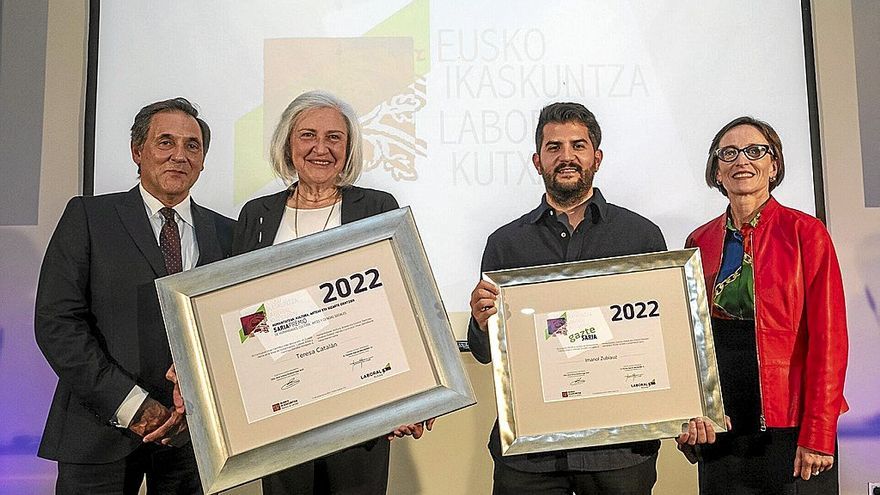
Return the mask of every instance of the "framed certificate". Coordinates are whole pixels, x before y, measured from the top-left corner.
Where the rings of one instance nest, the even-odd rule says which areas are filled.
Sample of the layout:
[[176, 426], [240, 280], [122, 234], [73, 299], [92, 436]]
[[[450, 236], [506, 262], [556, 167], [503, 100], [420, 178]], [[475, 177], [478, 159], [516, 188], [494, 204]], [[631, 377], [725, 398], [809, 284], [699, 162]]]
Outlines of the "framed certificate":
[[400, 425], [415, 423], [475, 404], [474, 395], [459, 358], [457, 346], [409, 208], [404, 208], [157, 280], [156, 284], [182, 393], [186, 400], [187, 419], [204, 490], [210, 494], [389, 433]]
[[707, 298], [698, 249], [682, 250], [483, 273], [483, 279], [499, 287], [498, 312], [490, 318], [488, 326], [503, 456], [602, 445], [678, 436], [689, 418], [707, 416], [717, 431], [725, 431], [724, 411], [718, 377]]

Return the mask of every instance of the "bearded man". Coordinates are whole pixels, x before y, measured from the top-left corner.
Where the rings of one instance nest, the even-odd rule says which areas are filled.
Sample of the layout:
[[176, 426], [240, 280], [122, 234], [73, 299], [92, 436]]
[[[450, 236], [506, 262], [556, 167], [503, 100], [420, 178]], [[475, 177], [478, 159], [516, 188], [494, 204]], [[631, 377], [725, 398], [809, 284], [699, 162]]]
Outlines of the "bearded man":
[[[554, 103], [542, 108], [536, 130], [536, 151], [532, 158], [536, 170], [542, 176], [546, 192], [537, 208], [496, 230], [488, 239], [482, 260], [481, 271], [489, 271], [645, 253], [667, 250], [660, 228], [642, 216], [607, 202], [592, 182], [604, 157], [600, 149], [601, 129], [592, 112], [579, 103]], [[606, 494], [649, 495], [656, 480], [656, 463], [660, 440], [502, 457], [497, 420], [490, 435], [488, 448], [494, 460], [494, 495], [519, 494]], [[493, 306], [498, 293], [496, 286], [481, 280], [472, 293], [470, 301], [472, 315], [468, 332], [468, 340], [473, 356], [483, 364], [491, 361], [486, 321], [498, 310]]]

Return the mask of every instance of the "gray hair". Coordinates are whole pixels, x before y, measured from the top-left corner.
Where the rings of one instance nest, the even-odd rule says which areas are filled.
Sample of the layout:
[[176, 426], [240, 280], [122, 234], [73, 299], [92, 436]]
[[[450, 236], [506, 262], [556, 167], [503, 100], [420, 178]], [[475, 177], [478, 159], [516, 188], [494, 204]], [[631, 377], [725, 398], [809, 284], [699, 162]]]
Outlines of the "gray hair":
[[211, 136], [210, 129], [208, 125], [205, 121], [198, 117], [199, 112], [192, 103], [185, 98], [181, 97], [155, 102], [143, 107], [136, 115], [131, 130], [131, 145], [137, 148], [141, 148], [145, 143], [153, 115], [163, 112], [179, 111], [186, 114], [194, 118], [198, 124], [202, 135], [202, 144], [205, 156], [209, 147]]
[[297, 180], [297, 175], [292, 159], [290, 148], [290, 136], [293, 128], [306, 111], [318, 108], [333, 108], [340, 112], [346, 122], [347, 128], [347, 140], [345, 164], [336, 185], [342, 187], [354, 184], [360, 176], [363, 166], [363, 148], [361, 134], [361, 128], [358, 116], [351, 105], [328, 92], [319, 90], [304, 93], [295, 98], [283, 112], [273, 134], [270, 145], [269, 153], [273, 171], [287, 184], [291, 184]]

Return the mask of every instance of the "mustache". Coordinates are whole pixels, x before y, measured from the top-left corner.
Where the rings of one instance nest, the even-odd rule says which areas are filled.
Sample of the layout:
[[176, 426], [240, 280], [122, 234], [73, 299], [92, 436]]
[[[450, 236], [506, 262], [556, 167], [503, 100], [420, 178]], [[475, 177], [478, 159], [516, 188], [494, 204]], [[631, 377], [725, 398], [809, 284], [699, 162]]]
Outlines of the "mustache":
[[561, 164], [554, 168], [554, 174], [558, 173], [564, 168], [572, 168], [577, 169], [578, 173], [582, 173], [583, 171], [582, 167], [575, 163], [563, 163], [565, 164]]

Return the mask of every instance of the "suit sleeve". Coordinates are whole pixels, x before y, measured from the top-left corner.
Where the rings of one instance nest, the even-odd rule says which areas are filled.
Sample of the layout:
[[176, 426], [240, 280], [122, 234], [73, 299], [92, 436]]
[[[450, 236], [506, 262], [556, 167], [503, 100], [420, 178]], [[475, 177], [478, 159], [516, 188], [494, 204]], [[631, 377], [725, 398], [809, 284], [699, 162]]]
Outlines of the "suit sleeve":
[[91, 255], [87, 216], [82, 198], [74, 198], [68, 204], [48, 245], [41, 270], [36, 297], [35, 318], [35, 335], [37, 344], [64, 386], [72, 391], [81, 404], [104, 421], [111, 421], [117, 409], [135, 385], [135, 380], [118, 366], [106, 353], [100, 339], [101, 330], [95, 327], [95, 319], [90, 310], [91, 291], [89, 287]]
[[805, 305], [807, 324], [807, 354], [804, 371], [805, 381], [805, 392], [798, 444], [830, 455], [834, 453], [839, 413], [845, 409], [843, 394], [848, 352], [848, 340], [845, 305], [841, 272], [831, 239], [824, 227], [816, 222], [815, 229], [811, 229], [811, 235], [799, 240], [803, 249]]

